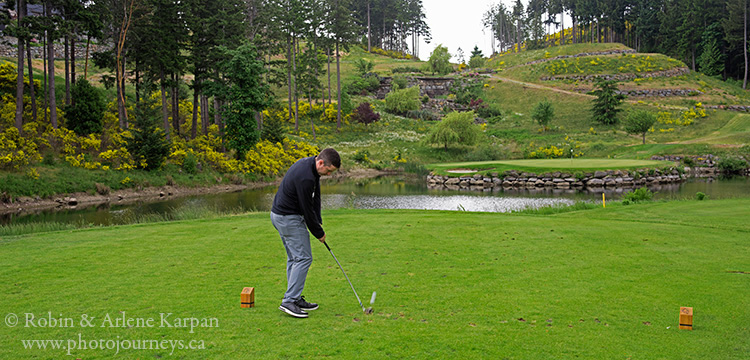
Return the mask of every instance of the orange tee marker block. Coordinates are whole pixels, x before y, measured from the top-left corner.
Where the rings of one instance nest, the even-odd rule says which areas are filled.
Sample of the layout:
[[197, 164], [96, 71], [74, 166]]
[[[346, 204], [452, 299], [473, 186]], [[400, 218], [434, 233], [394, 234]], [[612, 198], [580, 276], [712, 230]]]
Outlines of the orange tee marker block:
[[247, 308], [254, 307], [254, 287], [244, 287], [241, 293], [241, 308]]
[[679, 329], [693, 330], [693, 307], [680, 307], [679, 325]]

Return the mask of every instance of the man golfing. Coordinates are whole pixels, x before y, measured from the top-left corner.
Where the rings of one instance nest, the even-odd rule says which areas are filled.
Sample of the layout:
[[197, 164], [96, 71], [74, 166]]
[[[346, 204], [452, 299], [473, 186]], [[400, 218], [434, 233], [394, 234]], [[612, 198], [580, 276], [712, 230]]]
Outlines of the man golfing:
[[318, 309], [318, 304], [307, 302], [302, 295], [308, 270], [312, 262], [312, 255], [309, 231], [320, 241], [325, 243], [326, 235], [322, 227], [320, 191], [320, 176], [330, 174], [340, 168], [341, 162], [338, 152], [331, 148], [325, 148], [319, 155], [300, 159], [291, 166], [284, 177], [275, 196], [270, 216], [273, 224], [279, 233], [287, 254], [287, 276], [288, 286], [279, 309], [293, 317], [304, 318], [309, 317], [306, 311]]

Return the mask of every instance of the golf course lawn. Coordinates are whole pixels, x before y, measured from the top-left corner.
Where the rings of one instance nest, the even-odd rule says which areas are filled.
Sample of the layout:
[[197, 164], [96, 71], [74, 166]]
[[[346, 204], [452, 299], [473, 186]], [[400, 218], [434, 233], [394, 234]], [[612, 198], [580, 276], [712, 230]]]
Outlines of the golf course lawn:
[[[119, 358], [243, 359], [270, 358], [416, 358], [569, 359], [750, 359], [750, 199], [722, 200], [661, 202], [573, 211], [554, 215], [533, 215], [432, 211], [352, 210], [325, 211], [323, 217], [329, 243], [367, 307], [372, 291], [377, 291], [374, 315], [364, 315], [342, 273], [323, 245], [313, 241], [313, 261], [305, 291], [306, 298], [321, 305], [306, 319], [294, 319], [276, 309], [286, 286], [284, 249], [266, 213], [254, 213], [213, 219], [146, 224], [45, 233], [0, 239], [0, 308], [5, 322], [0, 325], [0, 359], [112, 358], [117, 349], [78, 350], [48, 349], [24, 349], [22, 340], [37, 339], [86, 340], [178, 340], [206, 349], [171, 349], [119, 350]], [[73, 327], [27, 327], [26, 314], [47, 318], [72, 318]], [[693, 306], [695, 331], [678, 330], [679, 306]], [[211, 327], [174, 327], [176, 318], [216, 318]], [[240, 309], [240, 292], [244, 286], [256, 287], [256, 308]], [[130, 327], [114, 327], [122, 316], [132, 320]], [[83, 316], [94, 317], [91, 327], [80, 327]], [[137, 326], [136, 319], [154, 318], [152, 325]], [[18, 326], [8, 327], [10, 314], [19, 315]], [[160, 313], [168, 314], [171, 327], [163, 326]]]
[[458, 169], [464, 169], [474, 171], [490, 170], [500, 173], [507, 170], [515, 170], [539, 173], [557, 171], [567, 171], [571, 172], [580, 171], [611, 170], [630, 170], [644, 168], [658, 168], [670, 166], [674, 166], [674, 162], [666, 161], [643, 160], [629, 159], [588, 159], [577, 158], [573, 159], [535, 159], [491, 161], [466, 162], [454, 163], [441, 163], [426, 165], [426, 168], [440, 174], [448, 174], [447, 170]]

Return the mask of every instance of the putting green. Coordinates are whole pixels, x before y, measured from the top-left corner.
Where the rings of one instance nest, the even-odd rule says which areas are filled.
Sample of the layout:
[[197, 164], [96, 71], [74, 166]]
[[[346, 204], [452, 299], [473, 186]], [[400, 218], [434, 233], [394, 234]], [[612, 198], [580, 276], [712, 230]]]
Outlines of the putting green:
[[449, 171], [456, 169], [463, 170], [467, 173], [483, 170], [496, 170], [500, 172], [507, 170], [515, 170], [536, 172], [557, 171], [577, 171], [610, 170], [665, 167], [674, 165], [674, 162], [664, 161], [643, 160], [631, 159], [525, 159], [521, 160], [507, 160], [432, 164], [425, 166], [437, 173], [457, 173], [460, 171]]

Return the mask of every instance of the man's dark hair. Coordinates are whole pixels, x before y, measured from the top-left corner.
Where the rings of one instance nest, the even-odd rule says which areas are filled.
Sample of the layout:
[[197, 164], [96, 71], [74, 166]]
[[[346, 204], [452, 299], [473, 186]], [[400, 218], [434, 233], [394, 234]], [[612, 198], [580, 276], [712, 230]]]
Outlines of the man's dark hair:
[[341, 162], [340, 156], [338, 152], [332, 148], [323, 149], [317, 157], [317, 160], [323, 160], [326, 166], [334, 165], [337, 169], [340, 168]]

